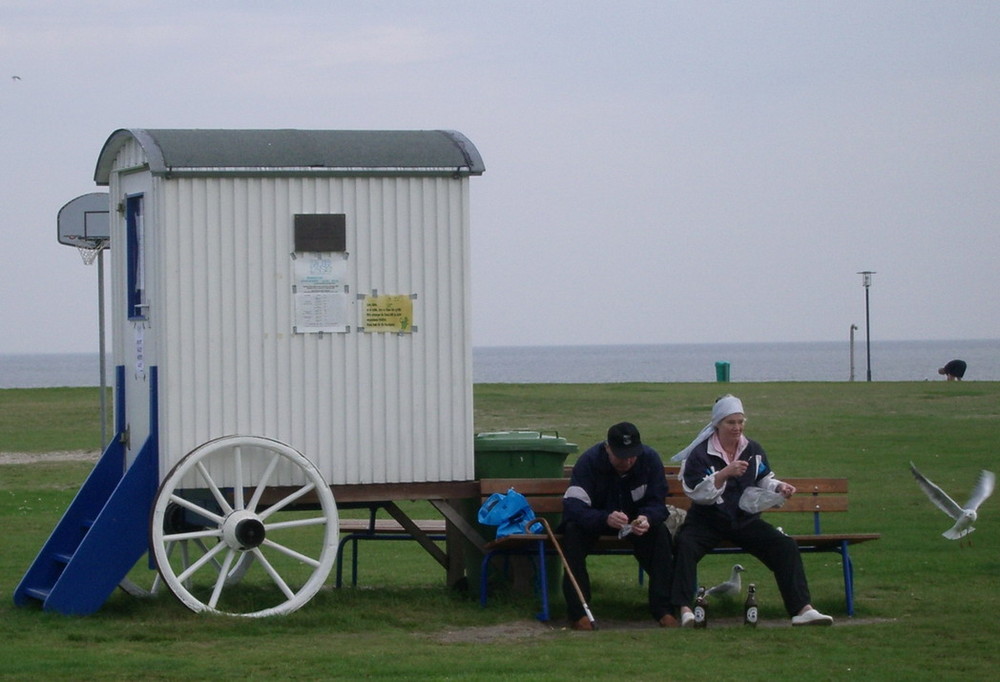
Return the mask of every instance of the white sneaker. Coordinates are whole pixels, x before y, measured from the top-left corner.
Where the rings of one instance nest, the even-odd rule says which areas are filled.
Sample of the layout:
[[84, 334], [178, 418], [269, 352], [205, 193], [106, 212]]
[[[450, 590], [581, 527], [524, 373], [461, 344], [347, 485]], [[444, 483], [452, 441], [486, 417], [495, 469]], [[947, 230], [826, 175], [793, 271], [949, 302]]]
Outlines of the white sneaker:
[[833, 624], [833, 618], [827, 615], [821, 613], [815, 609], [811, 608], [801, 614], [797, 615], [792, 618], [792, 626], [809, 625], [813, 625], [828, 626]]
[[682, 628], [688, 628], [693, 627], [695, 621], [695, 617], [692, 611], [685, 611], [681, 613], [680, 626]]

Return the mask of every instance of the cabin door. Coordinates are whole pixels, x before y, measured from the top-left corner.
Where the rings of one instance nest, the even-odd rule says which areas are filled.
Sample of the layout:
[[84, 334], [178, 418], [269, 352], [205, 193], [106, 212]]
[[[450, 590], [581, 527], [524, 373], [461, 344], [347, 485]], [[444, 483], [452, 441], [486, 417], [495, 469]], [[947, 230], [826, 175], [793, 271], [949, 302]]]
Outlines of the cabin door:
[[145, 219], [145, 196], [142, 185], [144, 175], [124, 176], [122, 184], [124, 199], [126, 260], [125, 277], [126, 294], [124, 298], [126, 322], [122, 340], [125, 350], [124, 364], [125, 440], [126, 468], [130, 465], [153, 431], [155, 418], [156, 380], [153, 343], [154, 313], [150, 306], [150, 293], [148, 288], [151, 278], [147, 266], [147, 250], [150, 242]]

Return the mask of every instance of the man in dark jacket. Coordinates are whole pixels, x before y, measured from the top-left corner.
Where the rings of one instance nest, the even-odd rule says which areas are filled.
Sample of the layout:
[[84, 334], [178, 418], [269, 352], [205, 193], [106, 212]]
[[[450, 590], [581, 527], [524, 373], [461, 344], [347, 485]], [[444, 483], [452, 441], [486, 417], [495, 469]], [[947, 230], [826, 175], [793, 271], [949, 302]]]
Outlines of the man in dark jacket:
[[[656, 451], [642, 443], [638, 429], [628, 421], [610, 426], [606, 441], [596, 444], [583, 453], [574, 465], [569, 486], [563, 498], [563, 519], [560, 529], [563, 534], [563, 548], [567, 563], [589, 605], [590, 599], [590, 582], [585, 560], [601, 535], [618, 535], [631, 541], [634, 555], [642, 568], [649, 576], [649, 606], [652, 617], [663, 626], [675, 626], [677, 621], [670, 613], [669, 597], [673, 561], [670, 535], [664, 523], [667, 517], [665, 502], [667, 487], [662, 460]], [[573, 629], [593, 629], [569, 576], [563, 576], [563, 591]]]

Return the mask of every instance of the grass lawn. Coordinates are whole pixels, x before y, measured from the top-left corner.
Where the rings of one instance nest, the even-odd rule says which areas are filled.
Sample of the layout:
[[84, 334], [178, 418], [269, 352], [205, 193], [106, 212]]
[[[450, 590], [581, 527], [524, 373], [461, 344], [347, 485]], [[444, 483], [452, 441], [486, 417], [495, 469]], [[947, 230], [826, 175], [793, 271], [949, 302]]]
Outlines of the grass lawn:
[[[909, 461], [963, 504], [981, 468], [997, 470], [991, 446], [1000, 420], [1000, 382], [617, 384], [587, 385], [476, 385], [476, 431], [528, 429], [555, 432], [584, 448], [602, 439], [608, 424], [625, 419], [637, 423], [645, 440], [666, 458], [685, 445], [708, 419], [711, 402], [726, 388], [742, 398], [748, 412], [747, 434], [762, 443], [778, 476], [837, 476], [851, 479], [851, 511], [827, 518], [823, 530], [881, 532], [882, 540], [855, 547], [856, 618], [844, 615], [841, 568], [835, 554], [804, 555], [815, 606], [837, 618], [833, 628], [789, 628], [771, 575], [751, 557], [740, 555], [745, 581], [757, 583], [763, 626], [751, 630], [733, 624], [741, 611], [737, 602], [712, 604], [713, 627], [703, 631], [661, 630], [646, 616], [644, 589], [637, 584], [634, 561], [619, 556], [591, 560], [594, 590], [591, 606], [603, 629], [589, 634], [565, 630], [561, 598], [553, 597], [554, 620], [546, 626], [532, 619], [538, 602], [530, 595], [499, 591], [484, 610], [470, 593], [446, 589], [442, 569], [413, 542], [364, 543], [359, 588], [326, 588], [294, 614], [261, 620], [194, 615], [168, 595], [146, 601], [117, 592], [97, 614], [79, 619], [13, 607], [11, 593], [92, 466], [82, 461], [0, 465], [0, 512], [6, 542], [0, 560], [0, 676], [9, 679], [493, 679], [668, 678], [770, 680], [785, 679], [992, 680], [999, 663], [1000, 496], [987, 501], [967, 547], [940, 537], [952, 523], [926, 499], [909, 472]], [[0, 389], [0, 453], [92, 449], [99, 429], [98, 389]], [[707, 556], [700, 567], [703, 583], [722, 581], [733, 559]]]

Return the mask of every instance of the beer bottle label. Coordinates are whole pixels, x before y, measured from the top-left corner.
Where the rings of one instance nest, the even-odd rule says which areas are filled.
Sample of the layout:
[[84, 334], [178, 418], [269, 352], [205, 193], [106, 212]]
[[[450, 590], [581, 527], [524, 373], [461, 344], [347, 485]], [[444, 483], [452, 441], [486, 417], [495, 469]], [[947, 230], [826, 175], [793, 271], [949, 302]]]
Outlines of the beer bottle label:
[[752, 606], [747, 609], [746, 614], [746, 623], [756, 624], [758, 619], [758, 611], [756, 606]]
[[701, 623], [705, 621], [705, 609], [701, 606], [695, 606], [693, 611], [696, 623]]

